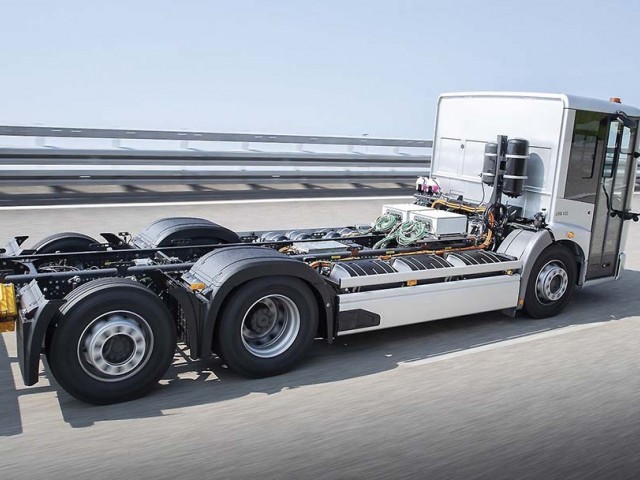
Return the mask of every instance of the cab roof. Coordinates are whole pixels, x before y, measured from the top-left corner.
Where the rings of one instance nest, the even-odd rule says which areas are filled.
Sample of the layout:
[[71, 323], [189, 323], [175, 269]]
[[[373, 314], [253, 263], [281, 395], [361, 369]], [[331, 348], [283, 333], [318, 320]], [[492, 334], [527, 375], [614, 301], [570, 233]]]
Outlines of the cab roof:
[[563, 101], [564, 108], [568, 109], [583, 110], [607, 113], [614, 113], [620, 110], [624, 112], [629, 116], [640, 117], [640, 109], [633, 106], [601, 99], [597, 99], [579, 96], [564, 94], [538, 93], [525, 92], [461, 92], [457, 93], [447, 93], [440, 95], [440, 98], [489, 97], [543, 99], [553, 99]]

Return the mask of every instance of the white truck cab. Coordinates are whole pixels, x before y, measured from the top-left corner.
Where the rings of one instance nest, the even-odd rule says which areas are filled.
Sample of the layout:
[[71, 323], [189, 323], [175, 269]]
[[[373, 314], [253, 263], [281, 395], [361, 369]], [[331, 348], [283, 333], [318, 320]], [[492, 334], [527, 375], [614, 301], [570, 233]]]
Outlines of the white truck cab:
[[[629, 213], [635, 180], [637, 141], [637, 121], [640, 116], [640, 109], [619, 103], [619, 99], [599, 100], [562, 94], [477, 92], [442, 94], [438, 100], [431, 175], [436, 178], [444, 193], [475, 201], [489, 198], [494, 186], [484, 185], [478, 174], [482, 170], [485, 144], [495, 141], [497, 134], [528, 140], [529, 145], [524, 192], [520, 197], [510, 199], [504, 204], [522, 208], [522, 217], [531, 218], [537, 215], [545, 217], [546, 229], [554, 239], [574, 251], [579, 263], [578, 286], [616, 278], [624, 264], [624, 244], [630, 218], [638, 220]], [[501, 250], [508, 251], [510, 246], [504, 245]]]

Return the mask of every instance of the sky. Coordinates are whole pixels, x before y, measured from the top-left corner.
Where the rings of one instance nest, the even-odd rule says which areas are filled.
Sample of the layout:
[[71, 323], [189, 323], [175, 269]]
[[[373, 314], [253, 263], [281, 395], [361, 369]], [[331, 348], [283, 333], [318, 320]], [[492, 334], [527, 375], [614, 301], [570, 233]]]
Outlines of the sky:
[[477, 1], [357, 0], [112, 0], [108, 1], [66, 0], [54, 1], [0, 0], [0, 124], [145, 129], [175, 129], [256, 133], [357, 136], [432, 139], [436, 100], [441, 92], [498, 90], [566, 93], [600, 98], [621, 97], [625, 103], [640, 106], [640, 62], [638, 58], [638, 35], [640, 31], [640, 2], [636, 0]]

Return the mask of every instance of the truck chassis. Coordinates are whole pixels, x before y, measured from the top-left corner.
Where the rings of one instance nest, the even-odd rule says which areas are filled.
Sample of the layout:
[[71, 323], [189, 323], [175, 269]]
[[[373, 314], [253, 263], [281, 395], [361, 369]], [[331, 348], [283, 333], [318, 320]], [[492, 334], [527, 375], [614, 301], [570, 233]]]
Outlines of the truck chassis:
[[[369, 224], [299, 230], [237, 233], [205, 219], [185, 217], [159, 219], [137, 235], [104, 233], [102, 242], [81, 233], [67, 232], [49, 236], [27, 249], [22, 248], [27, 237], [16, 237], [0, 251], [0, 331], [16, 330], [18, 360], [25, 385], [37, 383], [41, 355], [45, 356], [51, 371], [62, 388], [80, 400], [103, 405], [141, 397], [154, 387], [172, 363], [177, 341], [185, 344], [192, 360], [217, 354], [233, 371], [248, 377], [265, 377], [285, 372], [298, 365], [316, 338], [332, 342], [337, 336], [475, 313], [501, 310], [511, 316], [521, 309], [534, 319], [556, 315], [568, 304], [575, 288], [617, 278], [624, 264], [625, 221], [639, 218], [629, 208], [638, 153], [622, 145], [637, 145], [637, 121], [601, 102], [601, 123], [584, 123], [598, 128], [599, 139], [608, 142], [609, 148], [584, 143], [584, 132], [574, 133], [572, 149], [558, 155], [556, 177], [571, 181], [571, 156], [593, 146], [592, 180], [579, 171], [580, 181], [595, 190], [586, 202], [569, 199], [555, 180], [552, 201], [568, 210], [549, 213], [544, 207], [534, 212], [522, 198], [537, 206], [546, 199], [539, 189], [526, 187], [526, 164], [531, 158], [528, 141], [499, 134], [496, 142], [482, 141], [484, 163], [478, 179], [461, 180], [451, 173], [462, 157], [458, 150], [445, 161], [434, 155], [433, 172], [442, 169], [440, 184], [437, 178], [418, 178], [413, 204], [385, 205], [380, 216]], [[436, 129], [435, 155], [443, 144], [462, 141], [438, 132], [446, 127], [446, 110]], [[528, 125], [527, 111], [518, 107], [504, 126], [510, 129], [519, 117]], [[615, 253], [606, 253], [603, 241], [615, 233]], [[560, 112], [569, 132], [576, 115]], [[463, 180], [470, 186], [470, 195], [454, 193]], [[555, 97], [532, 98], [546, 109], [550, 100], [567, 99]], [[464, 101], [485, 103], [494, 97], [483, 94]], [[573, 209], [586, 226], [571, 224]], [[504, 95], [517, 106], [523, 98]], [[480, 186], [483, 198], [473, 199]], [[600, 265], [591, 258], [607, 258]], [[491, 192], [485, 202], [485, 187]]]

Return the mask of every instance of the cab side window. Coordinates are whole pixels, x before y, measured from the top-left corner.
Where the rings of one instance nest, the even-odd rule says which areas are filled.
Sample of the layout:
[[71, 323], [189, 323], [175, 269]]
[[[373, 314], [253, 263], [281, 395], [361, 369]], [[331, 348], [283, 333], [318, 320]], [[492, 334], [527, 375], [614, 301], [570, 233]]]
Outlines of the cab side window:
[[570, 156], [564, 198], [589, 203], [595, 203], [598, 190], [598, 179], [601, 166], [602, 150], [605, 146], [607, 135], [606, 125], [607, 121], [607, 114], [595, 112], [577, 111], [571, 145]]

